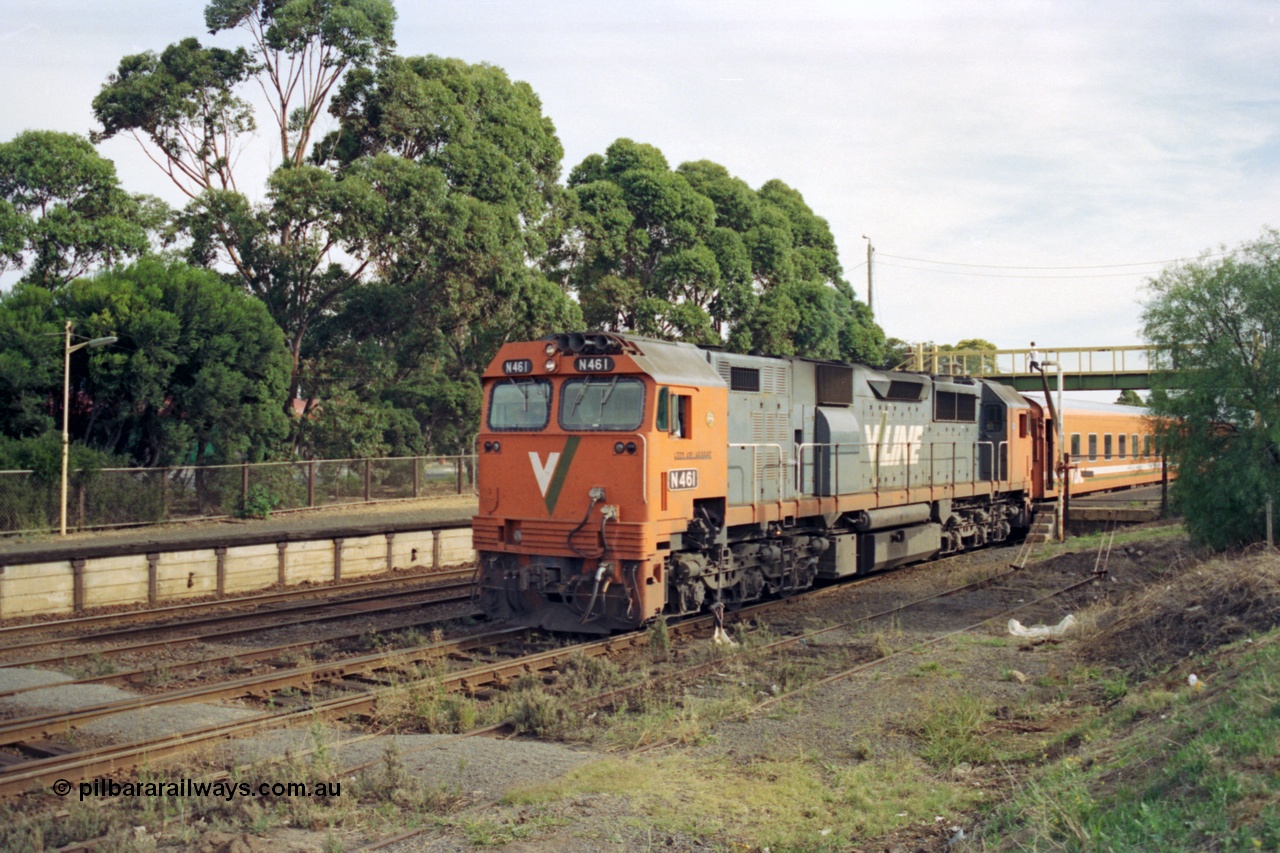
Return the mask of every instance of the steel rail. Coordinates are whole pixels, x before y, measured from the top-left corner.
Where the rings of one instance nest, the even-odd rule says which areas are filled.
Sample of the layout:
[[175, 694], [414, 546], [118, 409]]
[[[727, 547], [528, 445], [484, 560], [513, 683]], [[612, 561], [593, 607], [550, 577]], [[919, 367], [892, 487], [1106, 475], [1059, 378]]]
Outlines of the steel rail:
[[[281, 728], [296, 723], [371, 712], [378, 700], [398, 688], [384, 687], [353, 695], [315, 702], [300, 709], [170, 735], [163, 738], [113, 746], [67, 756], [57, 756], [25, 762], [0, 773], [0, 797], [15, 795], [58, 779], [77, 781], [104, 773], [117, 772], [184, 752], [197, 746], [271, 728]], [[551, 670], [575, 655], [600, 656], [648, 644], [646, 631], [634, 631], [625, 634], [479, 666], [443, 676], [439, 683], [444, 690], [474, 693], [490, 686], [502, 686], [518, 676]], [[734, 620], [795, 603], [806, 597], [802, 595], [746, 606], [730, 614]], [[677, 636], [713, 628], [715, 618], [708, 615], [679, 622], [668, 627]], [[812, 591], [817, 594], [847, 589], [894, 575], [881, 573], [844, 584]]]
[[[266, 660], [327, 643], [352, 640], [369, 634], [368, 629], [356, 632], [332, 635], [316, 639], [302, 640], [270, 647], [244, 650], [229, 654], [184, 661], [162, 663], [136, 669], [119, 671], [66, 681], [36, 684], [0, 691], [0, 699], [49, 688], [94, 684], [125, 684], [134, 685], [150, 677], [163, 675], [167, 678], [179, 673], [192, 673], [205, 668]], [[381, 633], [399, 632], [434, 625], [433, 621], [420, 621], [385, 628]], [[424, 606], [467, 600], [467, 595], [423, 602]], [[484, 616], [481, 610], [472, 610], [467, 615], [473, 617]], [[375, 614], [389, 611], [371, 611]]]
[[167, 637], [104, 649], [55, 654], [3, 663], [0, 668], [16, 668], [46, 665], [53, 666], [65, 665], [73, 661], [102, 657], [115, 657], [138, 652], [169, 648], [214, 640], [220, 640], [260, 633], [265, 630], [307, 624], [312, 624], [410, 610], [422, 606], [469, 601], [471, 584], [468, 582], [442, 585], [432, 590], [402, 590], [392, 596], [393, 602], [377, 609], [330, 613], [310, 616], [299, 615], [289, 619], [276, 621], [267, 626], [253, 625], [174, 637]]
[[[171, 615], [183, 618], [192, 613], [224, 607], [230, 608], [325, 596], [342, 595], [349, 592], [394, 585], [398, 583], [417, 583], [464, 574], [469, 575], [475, 571], [472, 567], [464, 569], [408, 573], [392, 577], [383, 577], [316, 586], [297, 587], [287, 590], [148, 608], [127, 612], [102, 613], [57, 620], [28, 622], [0, 626], [0, 638], [31, 633], [81, 627], [104, 623], [133, 621], [149, 618], [161, 618]], [[22, 646], [0, 645], [0, 653]]]
[[[470, 580], [369, 593], [336, 600], [307, 601], [258, 611], [229, 613], [182, 622], [174, 622], [151, 626], [137, 626], [72, 637], [35, 640], [0, 648], [0, 655], [27, 649], [70, 644], [107, 642], [128, 637], [202, 626], [267, 619], [273, 620], [266, 628], [343, 618], [362, 614], [355, 611], [318, 617], [303, 614], [391, 599], [427, 592], [470, 587]], [[97, 654], [115, 654], [174, 643], [191, 642], [189, 638], [180, 637], [105, 650], [47, 655], [42, 657], [0, 662], [0, 668], [27, 666], [80, 659]], [[262, 630], [264, 626], [257, 625], [200, 635], [196, 638], [230, 636]], [[298, 618], [278, 620], [279, 615], [296, 614]], [[465, 577], [470, 578], [474, 572], [468, 570]]]

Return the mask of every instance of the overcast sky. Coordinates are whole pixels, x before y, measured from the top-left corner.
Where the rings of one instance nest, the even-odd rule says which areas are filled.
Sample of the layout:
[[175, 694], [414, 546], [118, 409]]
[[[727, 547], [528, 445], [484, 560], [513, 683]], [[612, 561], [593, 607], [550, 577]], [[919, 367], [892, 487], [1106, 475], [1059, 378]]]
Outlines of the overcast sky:
[[[565, 147], [564, 171], [623, 136], [658, 146], [671, 162], [712, 159], [755, 187], [775, 177], [798, 189], [835, 233], [847, 277], [866, 298], [866, 234], [876, 245], [874, 309], [887, 334], [914, 341], [986, 338], [1003, 347], [1137, 344], [1144, 281], [1165, 262], [1256, 237], [1264, 225], [1280, 225], [1280, 2], [961, 2], [849, 2], [454, 0], [402, 3], [396, 33], [402, 55], [436, 54], [498, 65], [536, 90]], [[95, 127], [89, 103], [122, 57], [196, 34], [206, 44], [232, 44], [235, 37], [203, 32], [203, 0], [3, 0], [0, 26], [0, 141], [29, 128], [85, 132]], [[182, 200], [131, 140], [113, 140], [100, 147], [116, 163], [125, 189]], [[265, 174], [272, 149], [265, 142], [243, 162]]]

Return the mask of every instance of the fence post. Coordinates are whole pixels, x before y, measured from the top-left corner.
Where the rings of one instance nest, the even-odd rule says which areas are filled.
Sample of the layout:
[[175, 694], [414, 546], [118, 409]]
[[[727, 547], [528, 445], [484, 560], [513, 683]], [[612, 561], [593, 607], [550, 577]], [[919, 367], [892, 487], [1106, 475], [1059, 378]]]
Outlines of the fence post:
[[81, 613], [85, 608], [84, 570], [86, 565], [86, 558], [72, 558], [71, 563], [73, 575], [73, 613]]
[[169, 518], [169, 475], [170, 469], [166, 467], [161, 469], [161, 487], [162, 507], [161, 518], [167, 521]]
[[456, 458], [456, 493], [461, 495], [463, 491], [463, 459], [461, 455]]
[[249, 483], [249, 466], [246, 460], [242, 465], [242, 499], [241, 506], [246, 508], [248, 503]]
[[366, 458], [364, 462], [364, 502], [371, 502], [371, 459]]
[[1266, 494], [1266, 539], [1268, 550], [1273, 549], [1274, 545], [1273, 532], [1273, 504], [1271, 494]]
[[315, 496], [316, 460], [312, 459], [308, 465], [308, 508], [314, 508], [315, 504]]
[[413, 497], [417, 499], [420, 495], [420, 457], [412, 457], [412, 464], [413, 469], [412, 478]]
[[218, 596], [223, 596], [226, 592], [226, 558], [228, 550], [226, 546], [219, 546], [215, 548], [216, 564], [216, 591]]
[[288, 546], [288, 541], [276, 542], [278, 552], [277, 573], [277, 583], [282, 587], [287, 585], [287, 568], [286, 553]]
[[148, 605], [152, 607], [156, 606], [159, 596], [158, 564], [160, 559], [160, 554], [157, 552], [151, 552], [146, 555], [148, 566]]

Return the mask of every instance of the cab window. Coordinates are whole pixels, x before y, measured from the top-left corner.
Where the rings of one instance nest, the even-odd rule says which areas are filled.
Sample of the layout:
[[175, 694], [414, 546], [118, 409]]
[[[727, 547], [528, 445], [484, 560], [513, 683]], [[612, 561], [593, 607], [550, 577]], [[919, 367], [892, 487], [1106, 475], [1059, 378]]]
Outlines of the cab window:
[[672, 393], [667, 387], [661, 387], [659, 392], [655, 424], [657, 431], [670, 433], [673, 437], [689, 439], [691, 427], [692, 397], [688, 395], [679, 395]]
[[605, 376], [567, 379], [562, 386], [559, 404], [559, 425], [566, 430], [634, 430], [642, 424], [644, 403], [644, 384], [639, 378], [616, 376]]
[[546, 427], [549, 420], [551, 393], [551, 383], [544, 379], [520, 379], [512, 378], [498, 381], [492, 386], [488, 416], [488, 426], [493, 431], [537, 431]]

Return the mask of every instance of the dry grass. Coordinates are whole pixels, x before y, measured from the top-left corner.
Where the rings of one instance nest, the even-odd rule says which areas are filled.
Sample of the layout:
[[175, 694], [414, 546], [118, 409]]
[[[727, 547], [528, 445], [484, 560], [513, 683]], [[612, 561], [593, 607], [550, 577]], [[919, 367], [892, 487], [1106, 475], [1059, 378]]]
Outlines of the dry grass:
[[1266, 553], [1234, 559], [1215, 559], [1166, 583], [1153, 585], [1130, 600], [1097, 615], [1098, 632], [1083, 652], [1094, 660], [1108, 660], [1134, 671], [1153, 671], [1165, 668], [1187, 657], [1270, 629], [1280, 622], [1280, 554]]

